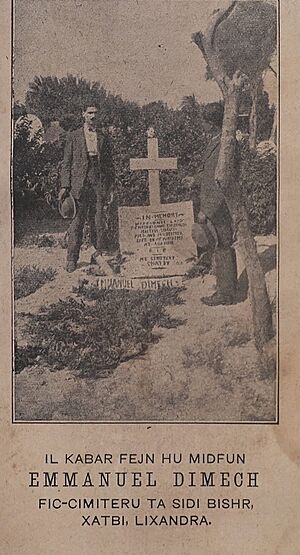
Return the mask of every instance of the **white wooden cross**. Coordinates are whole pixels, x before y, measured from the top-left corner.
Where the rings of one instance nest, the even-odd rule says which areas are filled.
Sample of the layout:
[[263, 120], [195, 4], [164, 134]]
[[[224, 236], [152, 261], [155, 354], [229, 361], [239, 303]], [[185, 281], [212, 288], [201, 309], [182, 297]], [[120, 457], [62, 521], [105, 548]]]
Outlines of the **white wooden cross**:
[[148, 170], [149, 178], [149, 190], [150, 206], [156, 206], [161, 204], [160, 199], [160, 190], [159, 171], [171, 169], [173, 170], [177, 169], [177, 158], [159, 158], [158, 147], [158, 140], [155, 136], [153, 128], [150, 128], [147, 132], [147, 137], [148, 158], [130, 159], [130, 170]]

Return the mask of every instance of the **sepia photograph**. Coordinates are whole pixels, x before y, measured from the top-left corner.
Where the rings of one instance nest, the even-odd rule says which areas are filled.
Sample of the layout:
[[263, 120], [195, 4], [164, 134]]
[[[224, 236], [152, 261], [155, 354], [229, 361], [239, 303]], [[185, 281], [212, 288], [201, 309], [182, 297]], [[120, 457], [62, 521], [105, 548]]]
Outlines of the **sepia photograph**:
[[277, 0], [14, 0], [12, 55], [12, 133], [11, 160], [13, 313], [12, 412], [14, 423], [269, 423], [278, 423], [278, 280], [279, 258], [277, 250], [280, 211], [278, 169], [279, 137], [279, 22]]

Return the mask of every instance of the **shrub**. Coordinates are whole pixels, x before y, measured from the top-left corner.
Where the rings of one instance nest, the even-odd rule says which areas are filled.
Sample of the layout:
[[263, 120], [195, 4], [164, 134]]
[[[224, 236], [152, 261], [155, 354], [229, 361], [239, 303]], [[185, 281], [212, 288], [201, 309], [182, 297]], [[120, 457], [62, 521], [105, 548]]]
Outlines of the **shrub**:
[[25, 368], [33, 365], [36, 361], [36, 359], [39, 354], [39, 347], [30, 345], [28, 346], [18, 346], [16, 341], [15, 343], [14, 369], [15, 373], [19, 373]]
[[[82, 122], [81, 114], [84, 101], [88, 98], [100, 106], [99, 115], [101, 129], [110, 134], [115, 170], [115, 199], [106, 214], [106, 247], [112, 246], [114, 248], [118, 246], [118, 206], [130, 206], [147, 204], [149, 199], [148, 186], [148, 175], [146, 171], [130, 171], [129, 159], [147, 156], [146, 130], [150, 127], [154, 127], [159, 143], [159, 157], [178, 157], [178, 171], [163, 171], [160, 175], [162, 203], [188, 200], [188, 191], [182, 184], [182, 178], [187, 175], [194, 175], [201, 164], [208, 138], [203, 125], [203, 111], [205, 105], [200, 104], [194, 96], [183, 97], [181, 109], [170, 109], [164, 102], [160, 101], [141, 106], [108, 93], [97, 82], [93, 85], [83, 80], [70, 75], [64, 78], [48, 77], [35, 77], [26, 98], [27, 109], [39, 116], [45, 125], [51, 121], [58, 120], [65, 131], [78, 127]], [[59, 181], [60, 165], [63, 157], [64, 137], [56, 142], [47, 144], [30, 137], [29, 130], [25, 125], [18, 129], [14, 138], [14, 192], [16, 224], [26, 210], [35, 209], [39, 198], [47, 202], [56, 210]], [[250, 213], [254, 228], [270, 228], [274, 223], [274, 216], [265, 227], [263, 221], [268, 206], [273, 203], [271, 187], [267, 183], [268, 176], [254, 164], [255, 172], [263, 175], [252, 176], [252, 163], [248, 160], [244, 178], [246, 197], [248, 192]], [[273, 110], [269, 105], [268, 95], [263, 93], [258, 106], [258, 137], [265, 140], [269, 135], [273, 119]], [[244, 98], [245, 110], [249, 111], [249, 98]], [[250, 193], [252, 178], [257, 184]], [[260, 190], [261, 177], [263, 185]]]
[[96, 288], [80, 289], [80, 299], [69, 298], [56, 304], [43, 308], [38, 315], [30, 315], [26, 330], [31, 338], [32, 346], [37, 346], [41, 357], [56, 371], [65, 367], [78, 372], [82, 376], [105, 377], [111, 369], [117, 366], [121, 361], [144, 352], [149, 344], [157, 339], [152, 330], [155, 325], [170, 327], [178, 326], [181, 322], [170, 317], [165, 310], [166, 306], [182, 302], [178, 297], [179, 290], [164, 290], [153, 292], [131, 291], [102, 291]]
[[31, 136], [30, 131], [30, 125], [25, 119], [23, 124], [17, 127], [14, 134], [13, 180], [14, 204], [15, 218], [19, 219], [23, 217], [25, 212], [30, 212], [36, 209], [37, 204], [41, 199], [54, 208], [57, 208], [57, 199], [60, 161], [63, 155], [63, 141], [54, 143], [47, 143], [41, 142], [39, 136]]
[[256, 234], [268, 234], [276, 232], [277, 168], [276, 155], [272, 150], [264, 156], [260, 156], [259, 152], [255, 151], [250, 151], [248, 143], [244, 141], [241, 151], [241, 164], [240, 183], [244, 200], [249, 216], [251, 229]]
[[27, 296], [33, 293], [42, 286], [46, 283], [54, 279], [56, 271], [50, 267], [44, 269], [34, 266], [27, 265], [21, 267], [15, 272], [14, 281], [14, 295], [16, 299]]

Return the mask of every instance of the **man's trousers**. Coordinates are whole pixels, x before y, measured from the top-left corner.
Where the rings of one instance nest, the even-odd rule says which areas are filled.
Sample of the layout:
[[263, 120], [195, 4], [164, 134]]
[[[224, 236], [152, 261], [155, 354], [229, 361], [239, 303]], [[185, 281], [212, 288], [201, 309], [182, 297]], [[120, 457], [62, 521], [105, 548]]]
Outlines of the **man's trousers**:
[[95, 186], [90, 183], [87, 183], [82, 190], [79, 199], [76, 199], [76, 207], [77, 209], [75, 218], [71, 222], [68, 232], [69, 236], [68, 239], [67, 260], [72, 261], [76, 263], [78, 260], [83, 237], [83, 232], [85, 223], [87, 220], [90, 226], [91, 240], [92, 244], [97, 251], [101, 252], [103, 248], [103, 207], [104, 203], [103, 194], [100, 188]]
[[223, 210], [219, 212], [213, 222], [218, 240], [218, 244], [215, 248], [213, 258], [213, 268], [216, 278], [216, 291], [223, 296], [228, 297], [235, 298], [237, 289], [237, 271], [236, 254], [233, 246], [233, 236], [231, 219], [227, 210], [223, 208]]

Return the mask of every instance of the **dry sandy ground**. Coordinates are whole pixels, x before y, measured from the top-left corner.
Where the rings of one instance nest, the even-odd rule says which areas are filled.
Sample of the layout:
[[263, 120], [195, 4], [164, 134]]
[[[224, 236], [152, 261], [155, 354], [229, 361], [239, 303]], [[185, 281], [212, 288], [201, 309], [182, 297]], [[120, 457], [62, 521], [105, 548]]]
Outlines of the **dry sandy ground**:
[[[15, 379], [15, 420], [72, 421], [271, 421], [276, 419], [276, 378], [274, 370], [261, 361], [251, 340], [250, 310], [242, 268], [239, 262], [241, 302], [229, 307], [208, 307], [201, 303], [200, 297], [213, 292], [214, 278], [210, 276], [188, 280], [182, 297], [186, 303], [169, 308], [171, 316], [185, 320], [184, 324], [175, 329], [163, 329], [155, 330], [161, 337], [157, 343], [151, 345], [143, 356], [121, 363], [108, 378], [90, 379], [75, 377], [68, 369], [52, 372], [50, 367], [34, 366], [23, 370]], [[76, 285], [90, 257], [90, 251], [82, 251], [81, 258], [82, 266], [73, 274], [68, 274], [64, 271], [65, 251], [59, 247], [47, 248], [24, 248], [15, 249], [15, 268], [29, 264], [45, 268], [49, 266], [57, 269], [56, 278], [28, 297], [20, 299], [15, 303], [16, 330], [18, 342], [23, 343], [21, 312], [35, 312], [43, 305], [52, 303], [69, 296], [73, 285]], [[266, 273], [267, 284], [271, 300], [275, 301], [276, 291], [275, 251], [275, 237], [258, 237], [259, 250]]]

